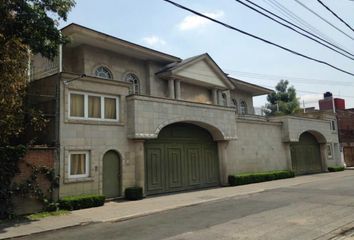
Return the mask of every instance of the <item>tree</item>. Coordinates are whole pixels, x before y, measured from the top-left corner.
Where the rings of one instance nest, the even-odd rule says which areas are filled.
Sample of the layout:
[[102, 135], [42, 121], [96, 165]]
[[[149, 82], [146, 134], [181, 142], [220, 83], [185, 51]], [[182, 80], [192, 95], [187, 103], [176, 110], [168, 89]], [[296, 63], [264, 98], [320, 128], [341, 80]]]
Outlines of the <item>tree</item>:
[[267, 99], [268, 103], [266, 105], [266, 114], [269, 115], [287, 115], [295, 113], [299, 108], [300, 105], [298, 100], [297, 97], [295, 88], [292, 86], [288, 87], [289, 83], [287, 80], [281, 80], [275, 87], [276, 91], [271, 93], [272, 94], [268, 94]]
[[25, 152], [26, 146], [29, 142], [23, 138], [25, 129], [29, 127], [35, 130], [40, 129], [45, 122], [41, 113], [33, 109], [26, 107], [26, 90], [28, 86], [28, 60], [30, 52], [34, 54], [38, 53], [45, 57], [52, 59], [57, 55], [59, 45], [63, 44], [67, 41], [60, 33], [58, 26], [58, 20], [67, 20], [67, 13], [75, 4], [74, 0], [0, 0], [0, 109], [0, 214], [0, 218], [7, 217], [11, 214], [11, 198], [12, 194], [11, 181], [14, 176], [18, 171], [18, 161]]

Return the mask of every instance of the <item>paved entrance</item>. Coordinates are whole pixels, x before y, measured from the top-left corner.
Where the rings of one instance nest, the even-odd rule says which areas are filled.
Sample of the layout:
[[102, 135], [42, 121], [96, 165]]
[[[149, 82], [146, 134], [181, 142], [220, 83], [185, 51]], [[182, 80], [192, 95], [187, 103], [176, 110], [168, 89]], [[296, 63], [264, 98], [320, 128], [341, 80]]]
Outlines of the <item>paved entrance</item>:
[[322, 164], [320, 150], [320, 146], [315, 137], [310, 133], [306, 132], [300, 135], [299, 142], [291, 143], [290, 147], [291, 151], [291, 157], [293, 169], [297, 175], [314, 173], [318, 173], [322, 171]]
[[145, 144], [145, 151], [146, 191], [147, 195], [162, 193], [171, 192], [215, 186], [219, 185], [219, 171], [217, 153], [217, 145], [213, 140], [209, 132], [195, 125], [179, 123], [168, 126], [161, 130], [158, 139], [154, 140], [148, 140]]

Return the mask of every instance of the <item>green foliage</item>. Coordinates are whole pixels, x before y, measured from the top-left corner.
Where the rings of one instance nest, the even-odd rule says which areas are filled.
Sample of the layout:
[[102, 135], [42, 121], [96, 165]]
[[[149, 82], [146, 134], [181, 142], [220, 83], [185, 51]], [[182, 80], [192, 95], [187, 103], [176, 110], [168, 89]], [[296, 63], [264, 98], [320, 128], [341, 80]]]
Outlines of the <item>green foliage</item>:
[[266, 111], [265, 111], [267, 115], [287, 115], [292, 114], [299, 110], [300, 106], [297, 97], [295, 88], [293, 86], [289, 87], [288, 88], [289, 82], [286, 80], [281, 80], [276, 86], [276, 91], [271, 93], [272, 94], [268, 94], [267, 99], [268, 103], [266, 105]]
[[129, 187], [125, 189], [125, 198], [128, 200], [139, 200], [143, 199], [143, 189], [140, 187]]
[[67, 42], [61, 34], [59, 29], [57, 28], [61, 19], [66, 21], [68, 13], [75, 4], [75, 0], [3, 0], [0, 5], [0, 14], [1, 18], [0, 25], [0, 36], [2, 36], [3, 44], [14, 39], [18, 40], [24, 45], [29, 47], [34, 54], [40, 53], [44, 56], [50, 59], [57, 55], [58, 46]]
[[330, 172], [334, 172], [343, 171], [345, 170], [345, 167], [341, 166], [335, 166], [333, 167], [328, 167], [328, 171]]
[[104, 205], [105, 200], [105, 196], [99, 195], [80, 195], [78, 196], [71, 196], [62, 198], [58, 201], [60, 210], [61, 209], [68, 210], [75, 210], [87, 208], [96, 207]]
[[247, 184], [254, 183], [269, 181], [280, 179], [289, 178], [291, 178], [295, 176], [294, 172], [285, 170], [283, 171], [273, 171], [267, 172], [253, 173], [249, 173], [234, 175], [229, 175], [228, 177], [228, 181], [231, 186], [243, 185]]
[[66, 215], [70, 213], [69, 211], [65, 210], [59, 210], [57, 211], [41, 212], [39, 213], [31, 214], [26, 217], [29, 220], [38, 220], [51, 216], [57, 216]]

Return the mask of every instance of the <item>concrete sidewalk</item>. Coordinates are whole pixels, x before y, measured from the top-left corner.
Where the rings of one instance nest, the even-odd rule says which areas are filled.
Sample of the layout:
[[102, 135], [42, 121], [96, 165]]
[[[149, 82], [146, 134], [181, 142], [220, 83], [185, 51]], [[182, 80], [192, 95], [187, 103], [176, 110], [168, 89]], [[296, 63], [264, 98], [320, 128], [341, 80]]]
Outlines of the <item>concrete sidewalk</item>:
[[17, 223], [10, 226], [7, 224], [0, 224], [0, 239], [23, 236], [26, 235], [76, 226], [99, 222], [120, 221], [143, 216], [163, 211], [200, 204], [213, 201], [255, 193], [278, 188], [289, 187], [319, 181], [333, 180], [333, 178], [340, 178], [354, 175], [354, 171], [346, 171], [342, 172], [318, 174], [314, 175], [302, 176], [294, 178], [254, 184], [234, 187], [226, 187], [190, 192], [154, 197], [150, 197], [140, 201], [132, 201], [110, 202], [101, 207], [74, 211], [67, 215], [49, 217], [36, 221], [32, 221], [21, 223]]

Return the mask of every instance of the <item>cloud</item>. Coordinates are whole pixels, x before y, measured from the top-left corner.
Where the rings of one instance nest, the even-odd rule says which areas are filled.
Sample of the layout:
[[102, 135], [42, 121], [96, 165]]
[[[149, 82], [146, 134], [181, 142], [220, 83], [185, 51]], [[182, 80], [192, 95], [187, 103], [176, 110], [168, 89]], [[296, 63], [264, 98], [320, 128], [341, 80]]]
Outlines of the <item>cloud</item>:
[[143, 39], [142, 39], [144, 43], [150, 46], [165, 45], [166, 45], [166, 42], [164, 40], [157, 36], [153, 35], [151, 36], [144, 37]]
[[[193, 15], [188, 15], [190, 16], [186, 16], [178, 25], [179, 30], [184, 31], [195, 29], [207, 24], [211, 21], [209, 20], [199, 16]], [[209, 12], [202, 13], [205, 15], [211, 18], [218, 19], [224, 16], [224, 12], [220, 10], [218, 10], [214, 12]]]

